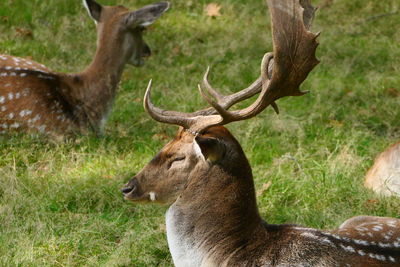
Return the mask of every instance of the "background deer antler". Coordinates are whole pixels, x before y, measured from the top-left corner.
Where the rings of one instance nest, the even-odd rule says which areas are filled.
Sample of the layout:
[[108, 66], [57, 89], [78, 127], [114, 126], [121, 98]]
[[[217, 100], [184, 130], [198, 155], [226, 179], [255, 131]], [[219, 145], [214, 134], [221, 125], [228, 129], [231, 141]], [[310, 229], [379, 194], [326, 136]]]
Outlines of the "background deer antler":
[[[216, 110], [218, 114], [214, 114], [208, 109], [188, 114], [174, 111], [165, 111], [154, 106], [150, 101], [151, 81], [145, 95], [144, 106], [147, 111], [156, 121], [179, 125], [193, 132], [199, 133], [212, 126], [219, 125], [224, 125], [234, 121], [244, 120], [255, 116], [271, 104], [277, 112], [278, 110], [275, 100], [287, 96], [299, 96], [305, 94], [299, 90], [300, 84], [304, 81], [313, 68], [319, 63], [315, 56], [315, 52], [318, 45], [316, 40], [318, 35], [309, 31], [315, 12], [315, 8], [311, 6], [310, 0], [267, 0], [272, 22], [272, 31], [274, 52], [266, 54], [262, 60], [260, 77], [249, 87], [229, 96], [223, 96], [213, 89], [208, 80], [209, 69], [205, 74], [202, 87], [199, 86], [201, 94], [210, 105]], [[258, 93], [260, 89], [260, 83], [262, 88], [260, 94], [255, 102], [248, 107], [240, 110], [228, 111], [229, 107]], [[214, 97], [217, 101], [213, 100], [207, 93]]]

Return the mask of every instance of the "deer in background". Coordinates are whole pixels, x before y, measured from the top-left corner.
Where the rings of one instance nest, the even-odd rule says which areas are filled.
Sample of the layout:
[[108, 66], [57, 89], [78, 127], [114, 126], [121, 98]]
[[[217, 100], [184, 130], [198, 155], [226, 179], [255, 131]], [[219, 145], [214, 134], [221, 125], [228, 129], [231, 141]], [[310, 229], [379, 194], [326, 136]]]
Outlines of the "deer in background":
[[[270, 105], [276, 107], [275, 101], [286, 96], [298, 96], [303, 94], [299, 89], [300, 84], [304, 81], [309, 73], [319, 63], [315, 56], [317, 35], [310, 32], [309, 28], [315, 11], [308, 0], [267, 0], [271, 15], [274, 52], [265, 55], [262, 62], [260, 78], [248, 88], [227, 98], [223, 97], [216, 92], [207, 81], [208, 70], [204, 80], [204, 86], [200, 88], [201, 94], [212, 107], [214, 112], [207, 109], [188, 114], [175, 111], [166, 111], [154, 106], [150, 99], [151, 85], [150, 81], [144, 100], [145, 110], [157, 121], [181, 126], [176, 137], [170, 142], [134, 177], [122, 189], [125, 199], [135, 202], [155, 202], [172, 204], [166, 214], [167, 240], [175, 266], [364, 266], [400, 266], [400, 219], [391, 218], [360, 216], [349, 219], [336, 230], [326, 231], [285, 224], [281, 225], [271, 225], [262, 220], [259, 214], [251, 168], [239, 143], [227, 129], [222, 126], [231, 122], [244, 120], [254, 117]], [[223, 107], [234, 104], [258, 91], [261, 80], [261, 91], [254, 103], [243, 109], [231, 111]], [[217, 95], [216, 100], [211, 97]]]
[[395, 196], [400, 197], [400, 143], [396, 143], [388, 148], [378, 156], [375, 160], [374, 164], [371, 168], [367, 173], [365, 179], [365, 186], [371, 189], [377, 193], [387, 196]]
[[4, 55], [0, 55], [0, 132], [4, 133], [11, 130], [23, 132], [39, 132], [55, 137], [63, 137], [67, 135], [79, 133], [88, 133], [91, 129], [97, 134], [101, 134], [115, 97], [117, 89], [125, 64], [140, 66], [144, 64], [144, 58], [150, 56], [151, 52], [149, 47], [142, 38], [144, 28], [151, 24], [169, 8], [169, 2], [161, 2], [149, 5], [137, 10], [132, 11], [122, 6], [103, 6], [93, 0], [83, 0], [84, 5], [97, 26], [97, 49], [93, 61], [83, 72], [74, 74], [66, 74], [54, 72], [48, 69], [43, 65], [26, 59]]

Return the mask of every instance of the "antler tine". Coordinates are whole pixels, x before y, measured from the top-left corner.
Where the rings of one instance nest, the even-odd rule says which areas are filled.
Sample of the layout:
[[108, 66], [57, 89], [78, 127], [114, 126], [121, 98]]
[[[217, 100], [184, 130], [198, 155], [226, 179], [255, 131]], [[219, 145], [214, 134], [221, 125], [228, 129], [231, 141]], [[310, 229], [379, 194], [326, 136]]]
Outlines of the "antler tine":
[[[208, 80], [209, 68], [203, 79], [203, 85], [209, 94], [215, 97], [217, 101], [212, 100], [203, 88], [199, 87], [201, 94], [218, 114], [209, 114], [214, 110], [208, 109], [188, 114], [174, 111], [167, 111], [154, 107], [150, 100], [151, 81], [148, 87], [145, 98], [145, 108], [156, 121], [180, 125], [192, 132], [200, 133], [211, 126], [222, 125], [235, 121], [244, 120], [255, 116], [261, 112], [270, 105], [278, 112], [278, 108], [274, 101], [287, 96], [300, 96], [306, 94], [298, 89], [300, 85], [319, 62], [315, 56], [316, 49], [318, 45], [316, 38], [319, 36], [308, 31], [314, 16], [315, 8], [311, 6], [310, 0], [267, 0], [271, 15], [273, 38], [274, 54], [270, 53], [265, 54], [261, 64], [261, 77], [249, 87], [239, 92], [229, 96], [223, 96], [213, 89]], [[229, 107], [259, 92], [261, 86], [261, 92], [255, 102], [242, 110], [228, 111]]]
[[172, 111], [166, 111], [162, 109], [155, 107], [153, 103], [151, 101], [151, 96], [152, 80], [150, 80], [148, 85], [146, 91], [144, 99], [144, 108], [149, 115], [155, 120], [159, 122], [179, 125], [187, 129], [193, 124], [193, 119], [189, 117], [185, 116], [185, 114], [183, 113]]
[[203, 83], [202, 81], [203, 86], [207, 89], [208, 93], [209, 93], [222, 104], [224, 101], [225, 100], [223, 95], [222, 95], [217, 91], [210, 85], [209, 80], [210, 66], [208, 66], [206, 72], [203, 77]]
[[[208, 67], [206, 72], [203, 78], [202, 84], [202, 88], [204, 87], [211, 96], [215, 98], [220, 106], [226, 110], [237, 103], [249, 98], [257, 94], [261, 91], [262, 85], [262, 81], [261, 77], [258, 78], [248, 87], [230, 95], [223, 95], [214, 89], [210, 84], [209, 79], [210, 67]], [[190, 113], [190, 116], [203, 116], [207, 115], [218, 114], [214, 108], [207, 108], [205, 109]]]
[[[256, 115], [263, 110], [260, 108], [265, 109], [261, 104], [266, 95], [268, 87], [264, 85], [268, 85], [270, 81], [268, 75], [268, 67], [273, 57], [272, 53], [268, 53], [264, 55], [261, 65], [261, 77], [259, 78], [262, 82], [263, 89], [261, 93], [255, 102], [250, 106], [244, 109], [236, 111], [229, 111], [220, 104], [211, 99], [206, 93], [200, 85], [199, 89], [202, 96], [218, 113], [222, 117], [221, 124], [226, 124], [230, 122], [242, 120], [252, 117]], [[232, 101], [237, 103], [238, 96]], [[240, 94], [238, 98], [242, 97]]]
[[[219, 106], [225, 110], [227, 110], [232, 106], [242, 101], [252, 97], [257, 94], [261, 92], [262, 87], [264, 83], [272, 77], [273, 63], [273, 53], [266, 53], [267, 57], [264, 58], [271, 58], [268, 65], [266, 65], [262, 64], [261, 74], [250, 86], [235, 93], [227, 96], [221, 94], [213, 88], [210, 84], [209, 79], [210, 67], [208, 67], [204, 76], [202, 84], [211, 96], [212, 96], [216, 99]], [[190, 114], [193, 116], [207, 115], [216, 114], [216, 110], [212, 108], [208, 108], [203, 110], [197, 111]], [[280, 113], [277, 106], [273, 101], [272, 105], [276, 113]]]
[[144, 101], [144, 108], [149, 115], [155, 120], [159, 122], [177, 125], [181, 126], [186, 129], [193, 133], [200, 133], [199, 129], [203, 129], [207, 123], [212, 123], [210, 124], [216, 125], [220, 124], [222, 120], [220, 115], [197, 116], [193, 116], [192, 117], [190, 113], [186, 113], [174, 111], [167, 111], [154, 106], [154, 105], [151, 101], [151, 96], [152, 80], [150, 80], [145, 94]]
[[257, 78], [250, 86], [235, 93], [230, 95], [225, 96], [216, 91], [210, 84], [208, 79], [210, 70], [209, 66], [204, 76], [202, 85], [203, 85], [210, 95], [217, 99], [219, 105], [225, 109], [229, 109], [232, 106], [259, 93], [262, 87], [262, 81], [261, 77]]

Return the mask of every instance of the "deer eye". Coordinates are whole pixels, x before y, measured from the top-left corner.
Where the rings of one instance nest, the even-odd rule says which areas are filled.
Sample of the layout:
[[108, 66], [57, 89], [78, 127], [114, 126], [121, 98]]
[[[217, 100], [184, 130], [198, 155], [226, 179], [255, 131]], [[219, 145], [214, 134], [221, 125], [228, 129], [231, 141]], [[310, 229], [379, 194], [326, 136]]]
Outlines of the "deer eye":
[[174, 161], [171, 162], [183, 161], [185, 158], [185, 156], [181, 156], [183, 157], [178, 157], [172, 160]]
[[171, 160], [168, 166], [168, 169], [172, 167], [171, 166], [175, 163], [185, 160], [186, 157], [184, 156], [180, 156], [182, 157], [177, 157]]

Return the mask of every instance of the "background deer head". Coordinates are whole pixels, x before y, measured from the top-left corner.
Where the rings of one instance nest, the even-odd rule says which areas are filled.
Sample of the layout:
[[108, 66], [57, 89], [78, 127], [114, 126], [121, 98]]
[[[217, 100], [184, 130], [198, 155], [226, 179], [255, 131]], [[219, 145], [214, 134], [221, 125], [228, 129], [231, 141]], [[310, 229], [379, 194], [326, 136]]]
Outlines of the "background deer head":
[[[102, 45], [108, 47], [114, 51], [107, 51], [111, 54], [120, 53], [124, 54], [122, 58], [126, 60], [126, 62], [135, 66], [142, 66], [144, 63], [144, 58], [151, 56], [151, 51], [149, 47], [143, 39], [142, 32], [165, 12], [169, 7], [169, 2], [162, 2], [151, 4], [134, 11], [132, 11], [122, 6], [103, 6], [93, 0], [83, 0], [84, 5], [92, 19], [94, 20], [97, 26], [98, 36], [98, 45]], [[107, 45], [108, 42], [112, 45]]]

